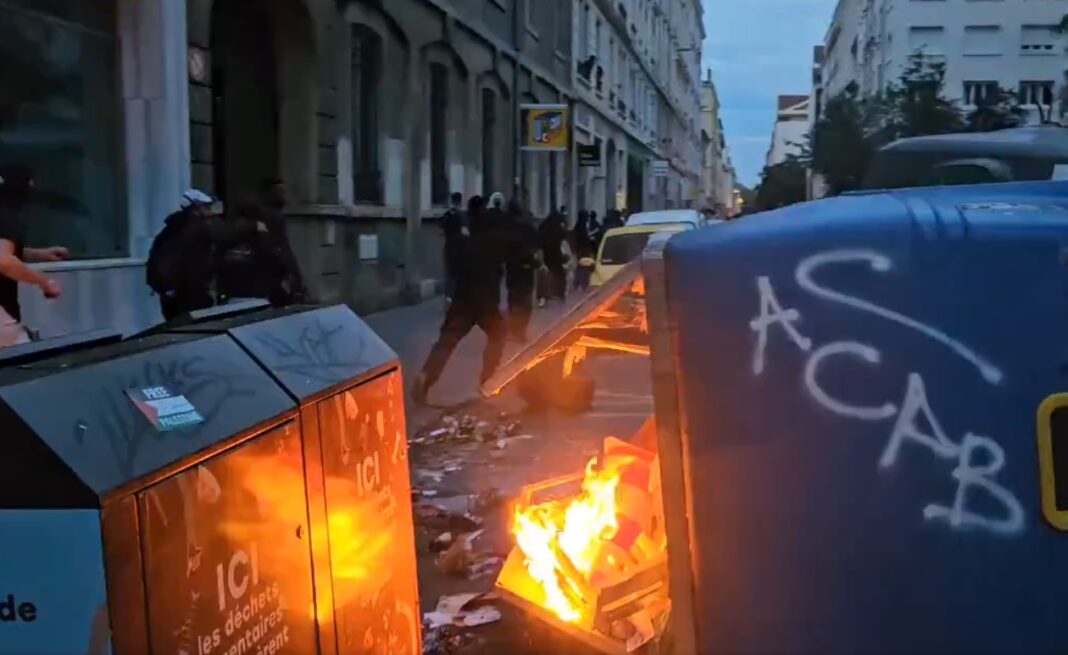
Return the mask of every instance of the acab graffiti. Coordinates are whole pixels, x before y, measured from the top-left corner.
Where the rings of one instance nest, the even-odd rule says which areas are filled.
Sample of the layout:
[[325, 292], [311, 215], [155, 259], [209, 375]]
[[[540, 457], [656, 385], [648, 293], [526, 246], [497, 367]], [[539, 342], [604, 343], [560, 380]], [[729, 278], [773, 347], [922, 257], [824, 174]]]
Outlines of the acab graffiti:
[[[1017, 497], [997, 481], [997, 476], [1006, 466], [1005, 452], [998, 442], [988, 436], [967, 431], [958, 442], [949, 437], [931, 406], [925, 380], [919, 372], [908, 373], [902, 396], [879, 405], [858, 405], [831, 393], [820, 383], [823, 367], [834, 360], [850, 362], [874, 369], [882, 363], [883, 355], [875, 345], [853, 341], [835, 341], [818, 346], [801, 332], [802, 313], [796, 308], [783, 306], [778, 299], [771, 278], [762, 276], [756, 279], [760, 313], [748, 324], [756, 339], [751, 371], [757, 376], [763, 375], [767, 366], [766, 354], [769, 338], [779, 331], [806, 356], [803, 374], [803, 391], [825, 410], [844, 418], [865, 422], [892, 422], [888, 440], [878, 461], [880, 470], [890, 470], [898, 464], [900, 453], [907, 447], [924, 447], [935, 457], [953, 465], [950, 475], [957, 487], [952, 502], [927, 504], [922, 513], [926, 520], [941, 522], [953, 529], [976, 529], [1002, 535], [1014, 535], [1023, 532], [1025, 525], [1024, 511]], [[884, 274], [892, 270], [893, 262], [879, 251], [858, 249], [833, 251], [816, 254], [801, 261], [795, 270], [795, 280], [799, 287], [813, 297], [896, 324], [937, 343], [975, 367], [981, 378], [994, 387], [1004, 384], [1004, 375], [998, 367], [963, 343], [934, 327], [860, 297], [847, 295], [817, 282], [814, 275], [821, 269], [841, 264], [865, 264], [875, 273]], [[980, 493], [988, 497], [984, 509], [1000, 507], [1000, 511], [977, 511], [974, 502]]]

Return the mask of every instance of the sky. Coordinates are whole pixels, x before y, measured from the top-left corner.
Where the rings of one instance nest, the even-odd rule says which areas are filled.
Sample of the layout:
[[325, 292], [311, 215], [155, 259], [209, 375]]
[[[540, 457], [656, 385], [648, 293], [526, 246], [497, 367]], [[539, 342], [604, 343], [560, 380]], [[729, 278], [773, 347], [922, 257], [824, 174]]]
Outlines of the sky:
[[769, 145], [776, 114], [776, 97], [781, 94], [810, 94], [812, 46], [822, 43], [837, 0], [704, 0], [706, 37], [703, 53], [703, 77], [711, 67], [721, 104], [721, 117], [739, 182], [748, 186], [757, 185]]

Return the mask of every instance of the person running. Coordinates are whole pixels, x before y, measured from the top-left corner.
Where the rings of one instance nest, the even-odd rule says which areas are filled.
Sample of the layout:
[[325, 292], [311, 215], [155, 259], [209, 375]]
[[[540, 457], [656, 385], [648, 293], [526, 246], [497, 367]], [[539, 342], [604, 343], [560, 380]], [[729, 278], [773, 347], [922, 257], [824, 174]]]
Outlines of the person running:
[[563, 245], [568, 239], [568, 232], [566, 219], [561, 212], [553, 212], [541, 223], [538, 229], [543, 264], [547, 272], [545, 284], [539, 284], [538, 291], [538, 299], [539, 307], [544, 307], [548, 299], [555, 298], [562, 300], [566, 299], [567, 274], [565, 268], [567, 259], [563, 251]]
[[471, 235], [462, 206], [463, 196], [459, 192], [451, 194], [450, 207], [441, 218], [440, 223], [444, 240], [443, 264], [445, 269], [446, 283], [445, 295], [447, 302], [452, 298], [456, 283], [456, 273], [460, 265], [458, 259], [461, 255], [461, 241]]
[[536, 273], [540, 266], [540, 250], [537, 230], [530, 223], [525, 212], [515, 199], [508, 202], [508, 207], [504, 214], [504, 224], [506, 233], [505, 284], [507, 290], [508, 312], [508, 333], [511, 338], [519, 342], [525, 342], [527, 338], [527, 329], [533, 314]]
[[17, 287], [21, 283], [39, 287], [46, 298], [53, 299], [60, 297], [62, 290], [58, 283], [42, 273], [29, 267], [29, 263], [59, 262], [68, 258], [69, 252], [64, 247], [32, 248], [27, 246], [27, 228], [22, 212], [34, 186], [32, 171], [27, 166], [11, 164], [0, 167], [0, 348], [30, 341], [30, 334], [22, 325], [22, 316]]
[[584, 291], [589, 288], [589, 283], [595, 264], [595, 239], [590, 233], [591, 212], [579, 211], [578, 218], [572, 233], [573, 250], [577, 261], [575, 272], [574, 285], [576, 290]]
[[487, 381], [497, 369], [504, 352], [506, 333], [506, 326], [500, 312], [500, 292], [506, 245], [503, 227], [495, 218], [499, 219], [499, 212], [481, 210], [481, 198], [476, 197], [471, 200], [469, 219], [471, 235], [460, 241], [456, 282], [453, 299], [449, 305], [438, 338], [413, 384], [411, 395], [416, 404], [425, 404], [430, 391], [440, 378], [453, 352], [463, 338], [477, 325], [486, 335], [487, 341], [483, 355], [480, 383]]

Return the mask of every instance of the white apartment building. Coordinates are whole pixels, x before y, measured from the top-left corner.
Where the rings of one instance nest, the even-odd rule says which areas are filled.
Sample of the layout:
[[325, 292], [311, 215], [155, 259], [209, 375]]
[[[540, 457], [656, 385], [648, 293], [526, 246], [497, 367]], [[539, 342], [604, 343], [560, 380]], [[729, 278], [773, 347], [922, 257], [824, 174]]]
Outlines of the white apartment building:
[[1056, 98], [1068, 64], [1066, 56], [1067, 37], [1056, 29], [1068, 11], [1067, 0], [840, 0], [825, 39], [826, 59], [823, 69], [823, 83], [826, 96], [836, 95], [854, 81], [863, 95], [874, 94], [896, 80], [908, 64], [910, 55], [920, 54], [946, 62], [945, 96], [960, 102], [965, 111], [999, 86], [1017, 93], [1032, 122], [1057, 115]]
[[702, 208], [712, 209], [720, 216], [729, 217], [735, 214], [735, 172], [726, 143], [720, 112], [720, 102], [710, 69], [702, 86], [702, 134], [704, 151], [703, 158], [703, 195]]
[[782, 163], [791, 155], [799, 155], [810, 127], [810, 95], [779, 95], [777, 99], [777, 115], [770, 146], [766, 158], [766, 166], [772, 166]]
[[699, 68], [703, 38], [703, 11], [700, 0], [580, 0], [574, 5], [575, 117], [576, 145], [596, 148], [598, 159], [585, 165], [580, 156], [576, 182], [577, 208], [596, 210], [601, 217], [609, 209], [649, 209], [692, 205], [700, 196], [701, 158]]

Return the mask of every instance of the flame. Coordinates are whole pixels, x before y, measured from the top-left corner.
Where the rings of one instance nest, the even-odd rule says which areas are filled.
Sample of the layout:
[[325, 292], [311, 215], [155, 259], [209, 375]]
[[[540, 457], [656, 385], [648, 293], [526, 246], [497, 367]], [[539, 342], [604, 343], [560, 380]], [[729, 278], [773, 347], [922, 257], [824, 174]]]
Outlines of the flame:
[[617, 491], [625, 458], [616, 458], [600, 467], [595, 457], [587, 465], [581, 493], [566, 502], [555, 501], [516, 509], [512, 531], [523, 554], [526, 571], [540, 585], [545, 596], [544, 605], [564, 622], [579, 623], [589, 620], [588, 610], [583, 603], [584, 594], [581, 585], [589, 582], [606, 544], [619, 531], [617, 500]]
[[[246, 544], [262, 538], [264, 526], [260, 517], [276, 524], [281, 523], [291, 526], [306, 525], [309, 533], [329, 535], [332, 583], [320, 592], [318, 613], [313, 602], [308, 615], [324, 624], [334, 620], [332, 606], [344, 606], [383, 589], [392, 577], [390, 545], [394, 535], [387, 529], [368, 529], [381, 525], [377, 518], [383, 510], [381, 504], [370, 500], [360, 501], [357, 486], [354, 482], [336, 477], [327, 478], [326, 485], [334, 502], [324, 524], [320, 517], [308, 517], [302, 459], [295, 453], [291, 456], [258, 454], [229, 459], [226, 463], [232, 477], [245, 493], [245, 498], [254, 498], [259, 507], [258, 518], [227, 518], [219, 522], [221, 530], [233, 544]], [[310, 561], [308, 548], [265, 548], [261, 556], [270, 563], [270, 570], [279, 574], [283, 588], [295, 584], [302, 594], [310, 594]]]

